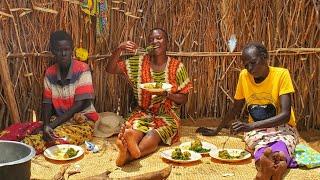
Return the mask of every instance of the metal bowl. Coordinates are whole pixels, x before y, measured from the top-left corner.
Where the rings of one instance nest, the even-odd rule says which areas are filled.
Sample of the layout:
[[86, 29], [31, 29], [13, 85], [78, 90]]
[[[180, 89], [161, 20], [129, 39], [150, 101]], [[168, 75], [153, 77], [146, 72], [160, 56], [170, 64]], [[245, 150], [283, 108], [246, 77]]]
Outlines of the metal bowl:
[[35, 150], [30, 146], [20, 142], [8, 141], [6, 141], [0, 140], [0, 154], [1, 152], [0, 159], [0, 179], [30, 179], [31, 173], [30, 169], [31, 167], [31, 160], [35, 155]]

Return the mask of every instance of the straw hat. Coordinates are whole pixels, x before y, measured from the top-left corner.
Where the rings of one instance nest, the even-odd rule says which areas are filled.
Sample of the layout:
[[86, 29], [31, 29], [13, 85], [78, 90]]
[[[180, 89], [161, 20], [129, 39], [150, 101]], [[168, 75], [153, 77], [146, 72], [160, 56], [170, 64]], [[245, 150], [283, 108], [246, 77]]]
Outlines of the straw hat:
[[96, 137], [109, 137], [117, 133], [119, 133], [121, 125], [126, 121], [120, 116], [112, 112], [102, 112], [104, 113], [99, 113], [100, 118], [99, 119], [95, 124], [93, 135]]

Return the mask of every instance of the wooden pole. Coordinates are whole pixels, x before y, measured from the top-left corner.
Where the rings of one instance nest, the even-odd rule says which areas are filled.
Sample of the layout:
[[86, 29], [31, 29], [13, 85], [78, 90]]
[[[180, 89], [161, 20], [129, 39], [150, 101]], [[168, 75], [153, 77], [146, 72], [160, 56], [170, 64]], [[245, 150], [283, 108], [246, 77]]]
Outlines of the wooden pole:
[[5, 97], [7, 97], [7, 104], [12, 120], [13, 123], [18, 123], [20, 122], [20, 118], [16, 101], [14, 94], [13, 86], [11, 81], [10, 77], [6, 55], [5, 48], [2, 42], [0, 42], [0, 71], [1, 83], [4, 90]]
[[[320, 48], [277, 48], [279, 49], [267, 51], [271, 57], [272, 56], [291, 56], [306, 55], [319, 54], [320, 52]], [[241, 52], [188, 52], [178, 51], [180, 52], [167, 51], [167, 55], [177, 57], [224, 57], [237, 56], [241, 56]], [[53, 58], [53, 56], [50, 52], [44, 51], [46, 52], [34, 53], [18, 53], [10, 54], [12, 53], [6, 54], [10, 61], [10, 59], [15, 58], [36, 57]], [[110, 58], [112, 54], [97, 54], [95, 55], [90, 55], [87, 59], [100, 60], [106, 58]], [[122, 56], [130, 56], [135, 55], [134, 53], [123, 53]], [[179, 43], [176, 45], [179, 46]]]

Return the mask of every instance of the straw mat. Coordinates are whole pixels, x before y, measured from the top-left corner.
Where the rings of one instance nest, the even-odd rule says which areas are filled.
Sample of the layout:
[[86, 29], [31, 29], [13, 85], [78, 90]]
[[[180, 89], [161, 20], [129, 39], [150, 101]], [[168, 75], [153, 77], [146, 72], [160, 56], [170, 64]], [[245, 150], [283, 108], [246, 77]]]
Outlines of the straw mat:
[[[213, 159], [209, 156], [203, 157], [200, 161], [182, 165], [169, 162], [160, 158], [160, 152], [166, 149], [174, 148], [180, 144], [175, 144], [171, 147], [165, 146], [161, 146], [159, 150], [151, 155], [141, 159], [132, 162], [121, 168], [115, 165], [115, 160], [117, 156], [117, 149], [114, 143], [116, 138], [116, 137], [106, 139], [96, 138], [92, 141], [100, 146], [102, 150], [98, 153], [87, 152], [79, 159], [68, 162], [55, 162], [45, 159], [42, 155], [36, 157], [32, 160], [31, 175], [31, 179], [52, 179], [62, 166], [69, 163], [70, 165], [67, 171], [71, 171], [78, 167], [81, 172], [70, 176], [69, 179], [80, 179], [103, 173], [106, 171], [111, 171], [110, 178], [120, 178], [132, 176], [160, 170], [172, 164], [172, 170], [168, 179], [172, 180], [179, 179], [183, 180], [190, 179], [194, 180], [199, 179], [203, 180], [210, 179], [232, 179], [236, 180], [243, 179], [253, 179], [256, 174], [254, 160], [248, 160], [237, 163], [223, 163]], [[197, 138], [211, 143], [221, 148], [227, 137], [223, 133], [219, 133], [223, 135], [212, 137], [207, 137], [194, 133], [196, 128], [183, 126], [182, 129], [182, 135], [181, 142], [191, 141]], [[285, 179], [303, 180], [320, 179], [320, 168], [308, 170], [300, 169], [291, 169]], [[225, 147], [226, 148], [245, 148], [245, 143], [238, 137], [230, 137]], [[67, 179], [67, 174], [65, 176]]]

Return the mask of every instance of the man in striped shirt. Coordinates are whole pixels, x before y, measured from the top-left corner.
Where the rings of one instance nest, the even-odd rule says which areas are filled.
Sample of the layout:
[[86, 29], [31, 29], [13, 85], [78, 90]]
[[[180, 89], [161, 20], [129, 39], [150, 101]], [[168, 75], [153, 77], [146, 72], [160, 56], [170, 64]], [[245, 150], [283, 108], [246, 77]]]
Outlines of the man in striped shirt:
[[55, 64], [49, 67], [46, 71], [44, 81], [43, 106], [42, 105], [43, 135], [40, 134], [41, 138], [36, 138], [31, 136], [24, 139], [24, 142], [33, 146], [39, 152], [45, 149], [47, 142], [53, 142], [57, 143], [57, 138], [64, 138], [69, 143], [78, 145], [92, 138], [94, 122], [98, 120], [99, 116], [94, 107], [92, 101], [94, 98], [94, 92], [91, 74], [89, 66], [85, 63], [72, 59], [73, 49], [73, 42], [71, 36], [67, 33], [63, 31], [56, 31], [50, 35], [50, 49], [54, 56]]
[[91, 73], [88, 64], [72, 59], [73, 43], [71, 36], [63, 31], [57, 31], [52, 34], [50, 40], [50, 47], [55, 57], [55, 64], [48, 68], [45, 75], [44, 84], [44, 95], [43, 102], [44, 110], [44, 121], [49, 120], [53, 109], [57, 117], [53, 122], [45, 123], [44, 130], [45, 133], [50, 136], [50, 128], [54, 128], [69, 120], [79, 113], [83, 114], [85, 120], [97, 121], [98, 116], [92, 103], [94, 96]]

